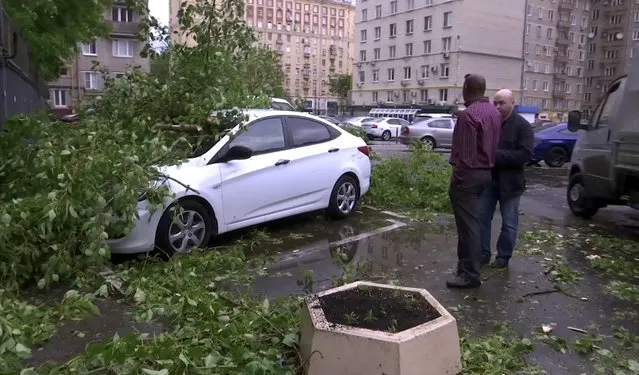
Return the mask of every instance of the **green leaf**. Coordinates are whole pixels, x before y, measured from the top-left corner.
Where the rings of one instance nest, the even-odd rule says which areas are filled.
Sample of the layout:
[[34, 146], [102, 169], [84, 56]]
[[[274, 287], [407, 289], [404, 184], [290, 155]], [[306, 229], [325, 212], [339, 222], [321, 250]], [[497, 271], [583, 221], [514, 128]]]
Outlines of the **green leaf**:
[[169, 375], [169, 370], [165, 369], [159, 370], [145, 369], [147, 368], [143, 369], [142, 368], [142, 372], [145, 374], [150, 375]]
[[639, 362], [635, 360], [631, 359], [632, 360], [628, 360], [628, 369], [634, 372], [635, 373], [639, 374]]
[[47, 212], [47, 215], [49, 219], [49, 221], [51, 221], [55, 220], [56, 216], [55, 210], [51, 209]]
[[221, 357], [219, 353], [214, 351], [208, 355], [204, 358], [204, 364], [205, 368], [215, 368]]
[[15, 347], [16, 354], [21, 358], [26, 359], [31, 357], [31, 349], [27, 348], [27, 347], [20, 343], [17, 343]]
[[264, 298], [263, 303], [262, 301], [261, 307], [263, 312], [268, 313], [270, 305], [268, 298]]
[[59, 153], [62, 155], [70, 155], [71, 153], [71, 151], [67, 149], [63, 150]]

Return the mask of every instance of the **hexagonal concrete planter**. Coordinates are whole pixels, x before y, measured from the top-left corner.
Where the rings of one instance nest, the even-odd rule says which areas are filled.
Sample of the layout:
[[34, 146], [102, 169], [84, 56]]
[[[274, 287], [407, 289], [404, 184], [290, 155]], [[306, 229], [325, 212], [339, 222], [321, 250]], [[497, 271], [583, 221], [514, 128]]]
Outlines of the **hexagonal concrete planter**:
[[302, 358], [305, 362], [305, 375], [454, 375], [462, 372], [458, 330], [455, 318], [424, 289], [410, 288], [359, 281], [307, 297], [302, 319], [301, 348]]

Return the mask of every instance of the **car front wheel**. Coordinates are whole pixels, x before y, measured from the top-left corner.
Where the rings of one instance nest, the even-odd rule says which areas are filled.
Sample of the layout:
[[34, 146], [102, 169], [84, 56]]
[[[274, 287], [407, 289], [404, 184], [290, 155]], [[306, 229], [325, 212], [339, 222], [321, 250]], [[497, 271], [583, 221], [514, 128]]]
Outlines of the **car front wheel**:
[[583, 180], [580, 174], [573, 174], [570, 179], [567, 191], [567, 201], [570, 209], [573, 214], [582, 218], [589, 219], [597, 213], [599, 209], [596, 201], [586, 196], [585, 188], [583, 184]]
[[213, 233], [214, 220], [212, 219], [211, 214], [203, 205], [195, 200], [187, 199], [173, 205], [166, 210], [159, 222], [156, 234], [156, 245], [159, 251], [168, 257], [172, 256], [177, 253], [181, 253], [188, 254], [195, 248], [207, 246]]
[[356, 179], [349, 175], [343, 175], [336, 183], [333, 188], [327, 212], [330, 217], [338, 219], [344, 218], [350, 216], [356, 209], [359, 202], [359, 185]]

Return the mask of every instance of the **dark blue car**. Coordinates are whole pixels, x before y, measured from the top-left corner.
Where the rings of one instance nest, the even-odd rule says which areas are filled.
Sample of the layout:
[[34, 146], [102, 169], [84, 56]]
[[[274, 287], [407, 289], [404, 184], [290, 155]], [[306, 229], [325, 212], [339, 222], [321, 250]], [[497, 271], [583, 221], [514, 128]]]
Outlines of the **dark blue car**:
[[560, 167], [570, 160], [574, 146], [579, 137], [578, 133], [569, 132], [567, 123], [546, 123], [533, 127], [535, 139], [533, 162], [536, 163], [543, 161], [550, 167]]

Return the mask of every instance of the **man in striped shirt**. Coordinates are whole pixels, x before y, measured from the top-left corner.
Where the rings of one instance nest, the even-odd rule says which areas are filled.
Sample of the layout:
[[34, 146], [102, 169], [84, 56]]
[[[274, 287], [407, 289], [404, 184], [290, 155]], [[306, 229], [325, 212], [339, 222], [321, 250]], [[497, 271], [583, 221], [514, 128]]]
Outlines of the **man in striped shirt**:
[[453, 175], [450, 186], [449, 192], [458, 234], [458, 257], [457, 276], [445, 284], [452, 288], [471, 288], [480, 286], [481, 239], [479, 227], [480, 201], [481, 195], [491, 184], [491, 169], [495, 166], [496, 149], [500, 136], [502, 118], [500, 113], [485, 95], [486, 85], [484, 77], [473, 74], [466, 74], [463, 92], [466, 109], [460, 113], [454, 130], [450, 163], [453, 167]]

